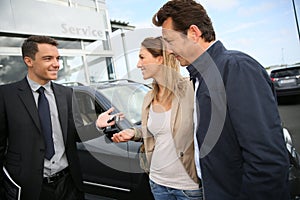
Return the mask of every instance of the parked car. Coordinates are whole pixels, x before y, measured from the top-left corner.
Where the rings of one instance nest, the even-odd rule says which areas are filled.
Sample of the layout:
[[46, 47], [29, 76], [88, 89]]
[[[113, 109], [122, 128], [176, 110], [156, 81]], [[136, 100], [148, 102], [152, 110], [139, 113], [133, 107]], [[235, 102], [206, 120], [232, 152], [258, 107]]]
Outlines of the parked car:
[[285, 128], [283, 128], [283, 132], [287, 150], [288, 150], [290, 160], [289, 177], [289, 183], [291, 198], [291, 200], [299, 200], [300, 198], [300, 156], [298, 152], [296, 150], [294, 146], [293, 139], [291, 135], [287, 129]]
[[132, 141], [121, 143], [113, 143], [110, 139], [113, 133], [118, 132], [124, 129], [141, 125], [141, 111], [144, 95], [150, 90], [149, 86], [139, 83], [127, 80], [115, 80], [111, 81], [107, 81], [87, 86], [72, 83], [67, 85], [71, 86], [74, 90], [79, 109], [83, 120], [85, 124], [91, 123], [95, 123], [98, 115], [112, 107], [116, 108], [114, 112], [123, 112], [125, 115], [125, 119], [120, 121], [112, 127], [108, 127], [105, 131], [106, 135], [100, 135], [90, 140], [77, 143], [78, 152], [83, 176], [85, 194], [91, 196], [103, 196], [115, 199], [153, 199], [150, 189], [148, 176], [140, 167], [139, 163], [138, 150], [141, 143]]
[[277, 96], [281, 96], [298, 95], [300, 94], [300, 65], [292, 65], [294, 66], [283, 67], [271, 70], [270, 75], [271, 79], [274, 84], [276, 90]]

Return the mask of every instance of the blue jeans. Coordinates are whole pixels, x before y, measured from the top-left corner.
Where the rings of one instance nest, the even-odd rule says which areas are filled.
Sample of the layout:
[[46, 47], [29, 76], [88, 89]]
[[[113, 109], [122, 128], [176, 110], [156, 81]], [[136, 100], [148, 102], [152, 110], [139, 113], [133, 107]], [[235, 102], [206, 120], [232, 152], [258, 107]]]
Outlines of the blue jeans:
[[200, 188], [196, 190], [181, 190], [168, 187], [157, 184], [151, 180], [149, 180], [151, 190], [155, 199], [156, 200], [202, 200], [203, 198], [202, 189]]

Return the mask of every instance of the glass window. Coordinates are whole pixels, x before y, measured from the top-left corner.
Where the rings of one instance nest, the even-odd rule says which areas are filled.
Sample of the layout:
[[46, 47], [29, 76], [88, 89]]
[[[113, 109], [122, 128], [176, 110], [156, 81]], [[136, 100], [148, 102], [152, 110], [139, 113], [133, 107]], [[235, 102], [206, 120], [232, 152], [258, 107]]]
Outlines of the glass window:
[[[25, 39], [26, 41], [27, 37], [12, 37], [0, 36], [0, 47], [21, 47]], [[59, 44], [58, 48], [59, 47], [61, 49], [82, 49], [81, 45], [81, 41], [79, 40], [67, 40], [57, 39], [55, 38]]]
[[98, 41], [91, 41], [93, 42], [86, 41], [84, 42], [84, 46], [85, 50], [87, 50], [93, 53], [105, 50], [104, 47], [104, 41], [100, 40], [96, 40]]
[[4, 84], [17, 81], [22, 79], [26, 76], [27, 72], [27, 67], [23, 61], [22, 57], [20, 56], [6, 56], [0, 55], [0, 84]]
[[83, 60], [82, 56], [62, 56], [60, 62], [60, 69], [57, 82], [63, 83], [68, 82], [75, 82], [86, 83], [87, 81], [86, 82], [84, 67]]
[[82, 49], [81, 45], [81, 41], [79, 40], [66, 40], [56, 39], [59, 44], [58, 48], [61, 49]]
[[113, 106], [122, 111], [126, 117], [131, 123], [136, 124], [140, 124], [141, 116], [141, 112], [143, 101], [145, 94], [151, 89], [143, 85], [134, 84], [130, 85], [129, 84], [125, 85], [119, 85], [114, 87], [110, 87], [104, 88], [100, 90], [103, 95], [113, 103]]
[[20, 37], [12, 37], [0, 36], [0, 47], [21, 47], [23, 43], [26, 38]]
[[105, 57], [95, 56], [86, 56], [87, 60], [88, 69], [89, 73], [90, 82], [93, 83], [101, 81], [108, 80], [107, 64], [106, 59]]
[[106, 38], [108, 39], [104, 40], [90, 41], [84, 41], [83, 43], [85, 50], [87, 50], [93, 53], [100, 53], [106, 50], [111, 50], [111, 48], [109, 44], [109, 34], [110, 33], [106, 32]]
[[290, 69], [284, 69], [272, 72], [271, 73], [271, 77], [274, 78], [280, 78], [290, 76], [295, 76], [300, 75], [300, 68], [292, 68]]
[[79, 110], [83, 121], [85, 125], [96, 121], [98, 114], [99, 114], [104, 111], [103, 110], [99, 111], [95, 110], [97, 109], [95, 108], [100, 106], [95, 106], [96, 103], [94, 98], [93, 98], [88, 94], [83, 92], [75, 91], [76, 98]]
[[96, 5], [95, 0], [73, 0], [72, 2], [75, 6], [76, 7], [85, 9], [92, 10], [96, 11], [97, 9], [96, 10]]
[[68, 1], [70, 0], [38, 0], [36, 1], [41, 1], [48, 2], [53, 4], [65, 6], [69, 6], [69, 2]]

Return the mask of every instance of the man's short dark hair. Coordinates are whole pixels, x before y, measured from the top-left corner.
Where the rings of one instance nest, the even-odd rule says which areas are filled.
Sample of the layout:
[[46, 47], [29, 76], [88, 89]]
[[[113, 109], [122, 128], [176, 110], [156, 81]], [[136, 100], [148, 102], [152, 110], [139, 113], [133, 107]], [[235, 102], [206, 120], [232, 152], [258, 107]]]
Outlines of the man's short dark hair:
[[22, 46], [22, 54], [23, 60], [25, 56], [27, 56], [33, 59], [35, 59], [35, 55], [38, 51], [38, 44], [49, 44], [54, 46], [58, 46], [58, 42], [54, 39], [50, 37], [46, 36], [40, 36], [34, 35], [36, 36], [31, 36], [25, 40]]
[[161, 7], [157, 13], [153, 16], [152, 20], [153, 24], [157, 26], [161, 26], [168, 17], [172, 18], [173, 24], [172, 24], [175, 31], [177, 31], [186, 35], [188, 30], [191, 25], [196, 25], [200, 29], [202, 33], [202, 37], [206, 42], [210, 42], [215, 40], [215, 34], [213, 26], [211, 20], [206, 11], [202, 5], [193, 0], [170, 0]]

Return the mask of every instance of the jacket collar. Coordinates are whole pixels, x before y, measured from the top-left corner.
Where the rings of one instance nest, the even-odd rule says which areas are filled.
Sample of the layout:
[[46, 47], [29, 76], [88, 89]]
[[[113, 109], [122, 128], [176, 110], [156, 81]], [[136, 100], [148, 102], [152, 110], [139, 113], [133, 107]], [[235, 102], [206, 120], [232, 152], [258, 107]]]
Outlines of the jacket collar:
[[219, 55], [221, 51], [222, 51], [226, 50], [222, 43], [223, 42], [217, 41], [214, 43], [202, 54], [192, 63], [187, 67], [187, 69], [190, 75], [190, 79], [192, 80], [196, 78], [196, 77], [199, 78], [203, 75], [212, 64], [216, 58], [216, 55]]

